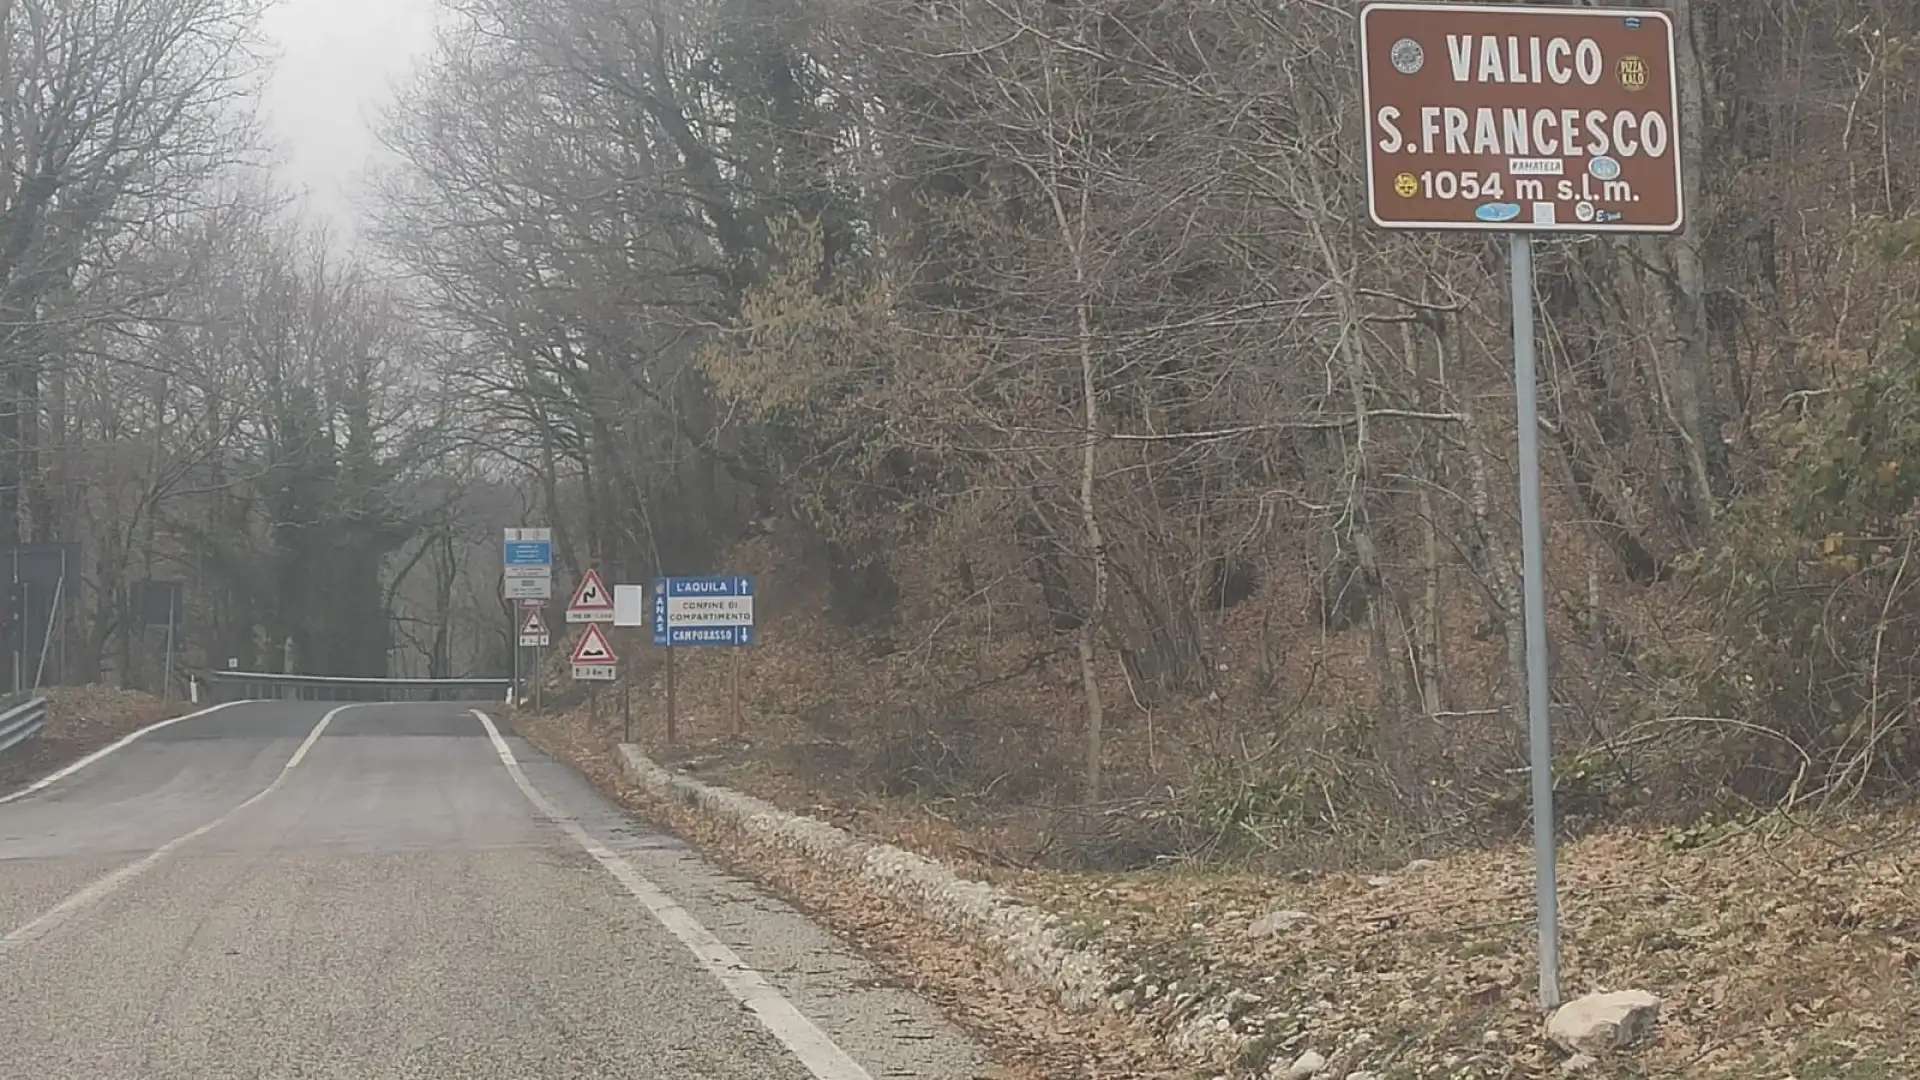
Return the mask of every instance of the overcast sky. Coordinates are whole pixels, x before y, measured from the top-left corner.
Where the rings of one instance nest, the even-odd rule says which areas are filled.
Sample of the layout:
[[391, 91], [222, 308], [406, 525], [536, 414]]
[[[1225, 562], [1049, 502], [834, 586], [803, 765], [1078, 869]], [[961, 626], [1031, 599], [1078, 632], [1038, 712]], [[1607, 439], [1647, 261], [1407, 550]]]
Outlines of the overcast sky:
[[312, 211], [332, 219], [349, 234], [358, 216], [354, 205], [365, 169], [375, 153], [374, 127], [392, 85], [405, 77], [414, 62], [430, 50], [436, 0], [279, 0], [264, 23], [281, 57], [263, 103], [265, 123], [280, 152], [282, 180], [297, 191], [307, 192]]

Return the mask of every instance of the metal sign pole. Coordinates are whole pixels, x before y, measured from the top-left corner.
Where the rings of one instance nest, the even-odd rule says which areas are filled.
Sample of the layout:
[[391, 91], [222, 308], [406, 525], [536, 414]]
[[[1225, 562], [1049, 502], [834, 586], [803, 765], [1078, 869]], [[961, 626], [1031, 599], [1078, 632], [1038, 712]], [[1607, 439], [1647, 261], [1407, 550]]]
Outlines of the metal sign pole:
[[16, 629], [12, 659], [13, 674], [12, 681], [12, 690], [16, 695], [24, 690], [25, 641], [27, 629], [27, 590], [20, 580], [19, 549], [17, 545], [13, 549], [11, 582], [13, 587], [11, 600], [17, 600], [18, 611], [12, 615], [12, 623]]
[[163, 683], [163, 700], [171, 701], [171, 679], [174, 663], [175, 643], [176, 607], [177, 591], [169, 587], [169, 603]]
[[1510, 235], [1510, 265], [1515, 385], [1519, 456], [1519, 497], [1522, 529], [1527, 696], [1539, 938], [1539, 991], [1543, 1008], [1552, 1009], [1560, 1004], [1557, 886], [1544, 567], [1544, 550], [1533, 292], [1533, 241], [1530, 233], [1518, 232]]
[[670, 638], [666, 647], [666, 673], [665, 678], [666, 692], [665, 741], [668, 747], [675, 745], [676, 731], [676, 716], [674, 650]]
[[730, 650], [732, 654], [731, 659], [730, 686], [732, 733], [737, 738], [743, 734], [743, 721], [740, 698], [740, 647], [736, 646]]

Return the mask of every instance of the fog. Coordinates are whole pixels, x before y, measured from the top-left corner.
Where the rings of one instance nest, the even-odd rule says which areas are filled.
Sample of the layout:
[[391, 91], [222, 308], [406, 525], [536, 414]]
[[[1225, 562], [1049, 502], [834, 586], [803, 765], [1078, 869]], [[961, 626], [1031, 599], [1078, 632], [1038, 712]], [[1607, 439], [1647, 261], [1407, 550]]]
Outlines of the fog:
[[357, 207], [368, 167], [380, 154], [375, 134], [380, 109], [390, 98], [392, 86], [407, 77], [415, 59], [431, 49], [435, 0], [284, 0], [270, 11], [263, 25], [279, 58], [263, 104], [263, 122], [277, 152], [279, 178], [303, 198], [308, 210], [331, 221], [345, 239], [354, 235], [360, 216]]

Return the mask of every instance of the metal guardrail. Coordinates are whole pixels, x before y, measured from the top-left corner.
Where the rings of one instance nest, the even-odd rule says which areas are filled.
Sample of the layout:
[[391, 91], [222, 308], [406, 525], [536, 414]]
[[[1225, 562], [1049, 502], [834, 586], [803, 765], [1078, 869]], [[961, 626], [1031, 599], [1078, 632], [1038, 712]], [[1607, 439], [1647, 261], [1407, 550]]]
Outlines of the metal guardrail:
[[209, 672], [204, 677], [211, 703], [254, 700], [495, 702], [503, 700], [512, 680], [501, 678], [451, 679], [398, 679], [335, 677], [222, 670]]
[[34, 697], [0, 712], [0, 755], [26, 743], [41, 731], [45, 724], [48, 702], [44, 697]]

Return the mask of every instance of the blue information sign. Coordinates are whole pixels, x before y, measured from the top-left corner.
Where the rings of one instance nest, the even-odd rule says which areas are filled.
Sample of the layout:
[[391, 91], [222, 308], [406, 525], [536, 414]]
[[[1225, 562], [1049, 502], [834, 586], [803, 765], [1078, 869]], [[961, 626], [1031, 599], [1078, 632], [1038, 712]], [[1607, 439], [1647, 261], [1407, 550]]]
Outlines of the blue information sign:
[[653, 643], [657, 646], [753, 645], [755, 616], [753, 578], [749, 576], [704, 576], [700, 577], [659, 577], [654, 580], [651, 616]]
[[547, 566], [552, 562], [550, 541], [510, 541], [505, 544], [504, 553], [504, 561], [506, 566]]

